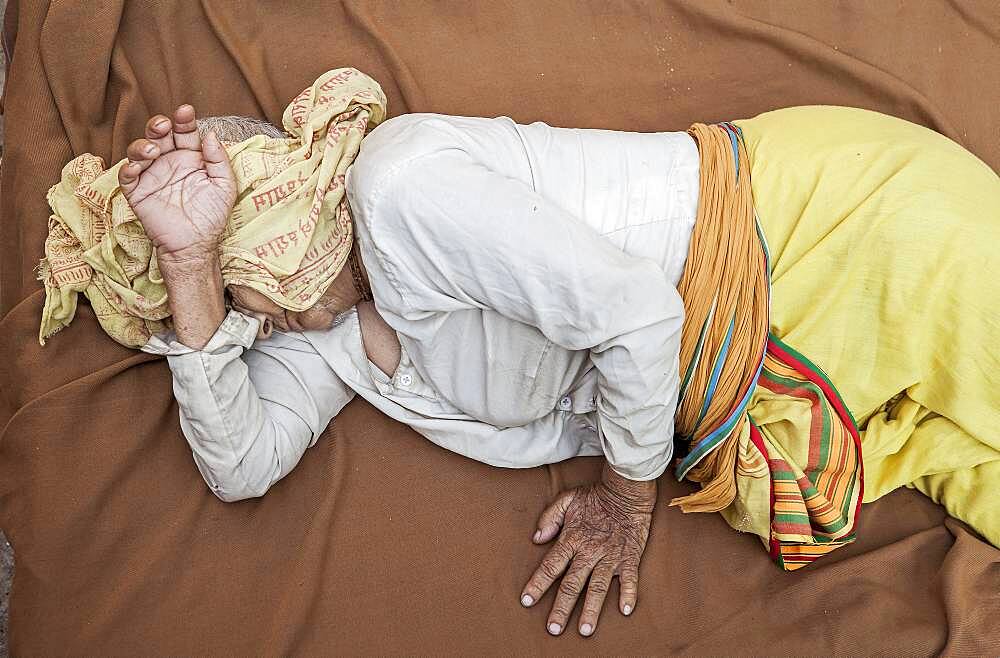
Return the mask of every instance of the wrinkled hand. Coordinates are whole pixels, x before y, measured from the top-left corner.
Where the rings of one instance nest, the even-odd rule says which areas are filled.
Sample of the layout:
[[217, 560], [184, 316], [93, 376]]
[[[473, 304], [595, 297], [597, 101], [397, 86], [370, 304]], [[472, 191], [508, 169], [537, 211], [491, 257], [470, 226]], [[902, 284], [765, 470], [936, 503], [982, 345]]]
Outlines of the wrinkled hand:
[[119, 170], [119, 183], [125, 196], [157, 250], [160, 259], [190, 260], [197, 258], [214, 258], [236, 198], [236, 184], [227, 154], [214, 132], [207, 135], [204, 141], [198, 135], [195, 109], [189, 105], [182, 105], [175, 110], [172, 120], [164, 115], [155, 115], [147, 121], [144, 137], [133, 141], [127, 149], [128, 163]]
[[548, 542], [558, 534], [558, 539], [545, 556], [523, 590], [521, 604], [529, 607], [540, 599], [558, 577], [565, 572], [547, 621], [548, 632], [557, 636], [565, 628], [573, 608], [589, 577], [589, 585], [580, 619], [579, 632], [584, 635], [593, 634], [612, 579], [617, 575], [620, 580], [619, 609], [628, 616], [636, 606], [639, 563], [648, 538], [657, 489], [655, 480], [644, 482], [628, 480], [615, 473], [606, 462], [600, 482], [565, 491], [542, 513], [533, 541], [539, 544]]

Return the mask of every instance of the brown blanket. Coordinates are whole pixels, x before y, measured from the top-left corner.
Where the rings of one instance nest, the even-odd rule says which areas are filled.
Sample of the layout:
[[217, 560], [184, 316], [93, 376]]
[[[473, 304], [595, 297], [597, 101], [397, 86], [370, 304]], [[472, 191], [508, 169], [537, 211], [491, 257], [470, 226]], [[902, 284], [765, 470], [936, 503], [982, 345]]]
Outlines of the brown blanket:
[[[367, 653], [593, 653], [985, 655], [1000, 647], [1000, 554], [919, 494], [901, 490], [862, 510], [859, 542], [791, 575], [774, 568], [754, 537], [737, 535], [717, 515], [684, 515], [664, 502], [691, 490], [666, 476], [641, 574], [639, 604], [629, 619], [608, 604], [595, 637], [583, 639], [573, 629], [556, 639], [543, 630], [552, 595], [530, 611], [518, 605], [520, 589], [544, 551], [528, 540], [540, 509], [563, 487], [595, 478], [600, 463], [591, 457], [523, 471], [492, 468], [443, 451], [358, 400], [349, 405], [291, 475], [260, 500], [228, 505], [214, 498], [200, 479], [179, 429], [166, 362], [119, 347], [102, 333], [87, 306], [73, 325], [40, 349], [35, 338], [43, 295], [32, 274], [46, 231], [45, 191], [71, 157], [87, 150], [116, 161], [150, 114], [190, 101], [203, 113], [243, 113], [278, 121], [285, 102], [326, 69], [354, 65], [381, 81], [392, 114], [427, 111], [640, 131], [684, 129], [692, 122], [743, 118], [778, 106], [820, 103], [855, 105], [898, 115], [938, 129], [997, 168], [1000, 162], [996, 123], [1000, 97], [1000, 3], [858, 2], [850, 4], [748, 1], [676, 3], [560, 2], [291, 2], [51, 2], [11, 2], [4, 30], [14, 55], [5, 97], [8, 133], [2, 176], [0, 293], [0, 523], [16, 549], [17, 567], [11, 604], [10, 639], [14, 655], [93, 654], [233, 655]], [[97, 423], [96, 409], [115, 410]]]

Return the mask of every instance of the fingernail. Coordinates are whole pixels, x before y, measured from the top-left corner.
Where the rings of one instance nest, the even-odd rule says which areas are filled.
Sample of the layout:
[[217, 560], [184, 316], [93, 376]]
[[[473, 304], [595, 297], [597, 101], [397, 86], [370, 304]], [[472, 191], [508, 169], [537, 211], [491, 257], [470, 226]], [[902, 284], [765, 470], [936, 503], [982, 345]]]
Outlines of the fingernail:
[[153, 152], [155, 147], [151, 144], [148, 144], [143, 150], [144, 152], [148, 154]]
[[155, 128], [161, 129], [165, 127], [169, 124], [168, 120], [165, 119], [160, 121], [155, 124], [154, 125]]
[[593, 628], [591, 624], [585, 623], [580, 627], [580, 631], [582, 635], [589, 636], [593, 632]]
[[629, 615], [631, 613], [632, 609], [631, 605], [626, 604], [623, 608], [623, 612], [625, 615]]
[[558, 624], [553, 622], [548, 625], [548, 632], [553, 635], [558, 635], [561, 631], [561, 626]]
[[522, 596], [521, 601], [522, 605], [526, 607], [530, 607], [534, 601], [530, 595], [526, 594]]
[[540, 540], [541, 534], [541, 530], [536, 530], [536, 531], [533, 536], [533, 540], [537, 542], [538, 541]]

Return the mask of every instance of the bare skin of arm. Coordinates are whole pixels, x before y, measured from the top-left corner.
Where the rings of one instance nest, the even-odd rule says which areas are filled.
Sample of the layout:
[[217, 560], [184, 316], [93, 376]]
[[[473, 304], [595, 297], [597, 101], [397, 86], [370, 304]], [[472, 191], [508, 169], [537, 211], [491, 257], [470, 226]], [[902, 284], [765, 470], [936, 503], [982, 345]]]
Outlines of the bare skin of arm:
[[369, 357], [382, 371], [391, 376], [397, 370], [401, 355], [401, 350], [397, 334], [384, 320], [377, 310], [374, 302], [360, 302], [356, 305], [359, 321], [361, 326], [364, 348]]

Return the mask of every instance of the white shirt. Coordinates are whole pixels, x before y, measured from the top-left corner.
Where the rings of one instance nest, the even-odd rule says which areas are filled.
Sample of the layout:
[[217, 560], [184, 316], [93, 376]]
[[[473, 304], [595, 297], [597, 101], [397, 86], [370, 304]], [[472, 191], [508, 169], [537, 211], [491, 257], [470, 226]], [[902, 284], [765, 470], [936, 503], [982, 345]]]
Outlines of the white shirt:
[[346, 185], [358, 242], [378, 311], [398, 335], [402, 358], [395, 373], [385, 374], [366, 357], [356, 310], [352, 309], [341, 324], [323, 332], [279, 333], [254, 344], [258, 321], [232, 311], [202, 351], [189, 350], [170, 335], [152, 338], [143, 350], [168, 355], [183, 430], [205, 481], [223, 501], [258, 496], [293, 469], [304, 452], [355, 394], [444, 448], [499, 467], [529, 467], [582, 455], [605, 455], [614, 470], [637, 481], [658, 477], [671, 461], [683, 306], [675, 287], [681, 276], [698, 203], [698, 151], [686, 133], [640, 133], [516, 124], [509, 117], [480, 118], [425, 114], [404, 115], [385, 121], [364, 139], [359, 157], [347, 172]]

